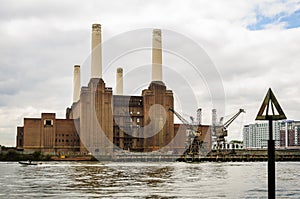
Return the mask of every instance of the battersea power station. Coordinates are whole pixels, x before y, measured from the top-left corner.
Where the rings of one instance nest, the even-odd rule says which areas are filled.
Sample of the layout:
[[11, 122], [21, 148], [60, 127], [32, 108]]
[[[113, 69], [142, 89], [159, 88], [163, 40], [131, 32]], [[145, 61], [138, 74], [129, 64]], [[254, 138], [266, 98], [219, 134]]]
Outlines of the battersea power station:
[[[174, 113], [169, 110], [174, 110], [174, 103], [173, 92], [167, 88], [162, 79], [162, 34], [160, 29], [154, 29], [152, 33], [152, 80], [147, 88], [142, 91], [141, 95], [133, 96], [128, 96], [123, 93], [123, 68], [116, 68], [116, 89], [113, 91], [112, 87], [107, 86], [102, 75], [102, 69], [101, 24], [92, 24], [92, 31], [91, 54], [91, 76], [87, 86], [81, 86], [80, 65], [74, 65], [73, 98], [72, 106], [66, 109], [66, 118], [62, 119], [57, 119], [55, 113], [42, 113], [40, 118], [24, 118], [24, 122], [22, 127], [17, 127], [17, 149], [27, 152], [39, 151], [43, 153], [56, 154], [92, 154], [96, 156], [111, 156], [115, 153], [124, 151], [129, 152], [152, 152], [156, 151], [177, 154], [182, 154], [186, 148], [187, 133], [188, 129], [187, 125], [178, 124], [174, 124]], [[197, 125], [200, 130], [200, 138], [209, 150], [211, 147], [211, 130], [209, 125]]]

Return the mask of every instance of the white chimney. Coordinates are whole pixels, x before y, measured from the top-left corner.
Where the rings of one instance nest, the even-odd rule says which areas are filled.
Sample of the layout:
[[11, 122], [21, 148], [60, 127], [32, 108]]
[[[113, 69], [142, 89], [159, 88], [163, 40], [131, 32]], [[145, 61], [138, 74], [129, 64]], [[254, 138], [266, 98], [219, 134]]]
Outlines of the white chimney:
[[91, 78], [102, 78], [102, 55], [101, 36], [101, 25], [99, 24], [93, 24], [92, 27], [92, 43], [91, 62]]
[[217, 125], [217, 110], [216, 109], [212, 109], [212, 125], [215, 126]]
[[202, 109], [200, 108], [198, 108], [197, 113], [197, 124], [200, 125], [202, 124]]
[[74, 68], [74, 72], [73, 87], [73, 103], [78, 102], [80, 98], [80, 89], [81, 85], [80, 80], [81, 82], [80, 71], [80, 67], [79, 65], [75, 65]]
[[123, 95], [123, 69], [121, 68], [117, 68], [116, 79], [116, 95]]
[[152, 81], [162, 81], [162, 51], [161, 34], [161, 30], [159, 29], [155, 29], [153, 30], [152, 51]]

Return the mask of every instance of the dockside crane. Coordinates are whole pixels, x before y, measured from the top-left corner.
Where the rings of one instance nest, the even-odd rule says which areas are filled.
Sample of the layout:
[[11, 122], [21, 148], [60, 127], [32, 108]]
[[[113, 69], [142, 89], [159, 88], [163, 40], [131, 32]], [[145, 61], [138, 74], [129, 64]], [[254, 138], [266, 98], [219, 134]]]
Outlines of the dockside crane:
[[223, 142], [225, 142], [225, 138], [228, 134], [227, 129], [232, 122], [242, 113], [245, 113], [245, 110], [243, 109], [239, 109], [239, 111], [232, 117], [223, 124], [222, 123], [224, 118], [222, 116], [220, 119], [220, 124], [218, 125], [213, 126], [214, 136], [215, 134], [217, 145], [217, 149], [219, 149], [220, 144]]
[[[201, 139], [200, 141], [201, 131], [198, 127], [198, 125], [194, 125], [193, 123], [193, 119], [191, 119], [192, 121], [192, 123], [189, 122], [184, 118], [177, 112], [174, 109], [170, 108], [168, 110], [175, 114], [179, 120], [185, 125], [187, 129], [187, 133], [186, 148], [184, 154], [185, 155], [190, 155], [192, 156], [197, 155], [200, 153], [200, 149], [202, 145], [203, 141]], [[191, 116], [190, 118], [192, 118]]]

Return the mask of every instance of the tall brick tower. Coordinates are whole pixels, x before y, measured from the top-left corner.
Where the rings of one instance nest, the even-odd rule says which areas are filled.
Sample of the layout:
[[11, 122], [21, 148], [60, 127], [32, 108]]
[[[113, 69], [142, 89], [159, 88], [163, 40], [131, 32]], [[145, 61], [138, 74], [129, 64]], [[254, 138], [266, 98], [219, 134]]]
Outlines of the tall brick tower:
[[88, 87], [82, 87], [81, 91], [80, 100], [80, 126], [81, 148], [81, 152], [90, 151], [95, 157], [107, 156], [111, 155], [113, 151], [113, 126], [112, 103], [112, 89], [105, 87], [105, 83], [102, 77], [102, 57], [101, 34], [101, 24], [92, 24], [92, 41], [91, 64], [91, 78]]
[[[147, 89], [143, 90], [142, 93], [144, 104], [144, 126], [151, 126], [151, 128], [144, 128], [144, 147], [145, 151], [152, 151], [160, 149], [165, 146], [171, 141], [174, 136], [174, 117], [172, 112], [167, 110], [174, 107], [173, 92], [170, 90], [168, 90], [162, 80], [162, 51], [161, 34], [161, 30], [157, 29], [153, 29], [152, 48], [152, 81]], [[152, 134], [156, 133], [156, 134], [150, 137], [146, 136]], [[150, 131], [157, 131], [155, 132], [148, 132]]]

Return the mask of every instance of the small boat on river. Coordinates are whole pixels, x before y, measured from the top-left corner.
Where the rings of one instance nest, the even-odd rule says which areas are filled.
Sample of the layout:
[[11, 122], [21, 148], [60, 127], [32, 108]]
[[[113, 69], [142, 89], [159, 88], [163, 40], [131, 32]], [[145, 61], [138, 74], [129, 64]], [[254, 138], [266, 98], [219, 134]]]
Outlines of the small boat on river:
[[29, 165], [39, 165], [36, 163], [34, 163], [30, 161], [19, 161], [19, 164], [26, 166]]

